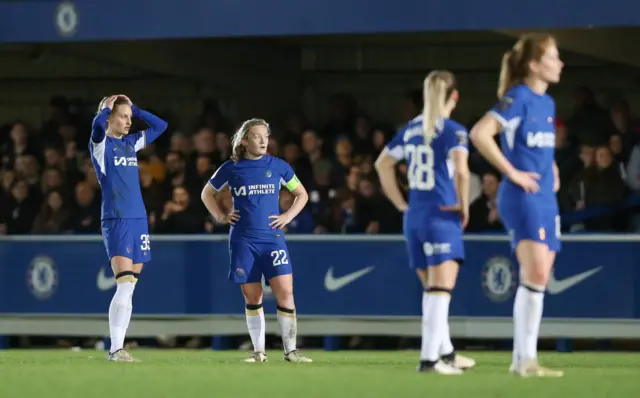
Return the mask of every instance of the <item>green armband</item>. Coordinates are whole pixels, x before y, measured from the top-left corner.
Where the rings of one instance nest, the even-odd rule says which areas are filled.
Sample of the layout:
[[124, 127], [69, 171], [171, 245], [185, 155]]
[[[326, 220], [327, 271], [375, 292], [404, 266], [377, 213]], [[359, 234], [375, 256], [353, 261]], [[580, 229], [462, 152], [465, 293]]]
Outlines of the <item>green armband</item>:
[[284, 185], [290, 191], [294, 191], [297, 187], [301, 185], [301, 183], [299, 179], [294, 175], [292, 179]]

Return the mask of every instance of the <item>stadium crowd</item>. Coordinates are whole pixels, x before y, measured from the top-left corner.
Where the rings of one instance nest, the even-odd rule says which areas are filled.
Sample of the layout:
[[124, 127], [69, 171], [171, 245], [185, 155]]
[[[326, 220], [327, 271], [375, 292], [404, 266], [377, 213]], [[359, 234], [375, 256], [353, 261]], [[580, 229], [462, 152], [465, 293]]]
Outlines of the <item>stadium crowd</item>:
[[[350, 96], [340, 95], [332, 99], [331, 113], [323, 126], [313, 126], [301, 115], [290, 116], [282, 123], [273, 123], [268, 152], [285, 159], [308, 189], [310, 197], [309, 205], [288, 227], [288, 233], [400, 233], [402, 224], [401, 216], [381, 193], [372, 163], [397, 129], [394, 125], [381, 123], [360, 111]], [[39, 130], [21, 121], [15, 121], [0, 127], [0, 234], [96, 234], [100, 232], [100, 190], [87, 149], [93, 108], [79, 106], [60, 96], [51, 100], [51, 116]], [[640, 191], [640, 132], [626, 102], [621, 100], [604, 107], [597, 103], [591, 90], [584, 88], [577, 93], [575, 110], [563, 120], [556, 120], [556, 160], [561, 174], [562, 188], [558, 195], [562, 213], [599, 205], [616, 205], [629, 195]], [[149, 216], [150, 232], [158, 234], [227, 233], [228, 226], [218, 224], [210, 218], [199, 199], [201, 189], [218, 166], [229, 158], [234, 123], [226, 119], [214, 105], [207, 107], [190, 133], [170, 132], [139, 154], [140, 181]], [[471, 148], [470, 167], [473, 174], [469, 232], [504, 231], [495, 203], [500, 176]], [[589, 231], [619, 231], [638, 230], [638, 210], [632, 207], [624, 212], [603, 214], [572, 227]], [[420, 92], [412, 92], [404, 98], [403, 114], [399, 124], [404, 123], [419, 114], [422, 108]], [[292, 204], [293, 196], [283, 189], [280, 199], [282, 208], [287, 209]], [[406, 165], [398, 166], [399, 179], [406, 189]], [[225, 208], [231, 208], [231, 194], [222, 197]]]

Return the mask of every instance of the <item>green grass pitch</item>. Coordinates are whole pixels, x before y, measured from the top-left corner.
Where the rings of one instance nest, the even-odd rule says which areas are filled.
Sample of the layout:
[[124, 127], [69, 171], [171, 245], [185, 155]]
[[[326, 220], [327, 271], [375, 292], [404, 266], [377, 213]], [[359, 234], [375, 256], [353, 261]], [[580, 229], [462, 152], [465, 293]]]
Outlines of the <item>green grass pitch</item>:
[[106, 362], [102, 352], [90, 350], [75, 352], [68, 350], [0, 350], [0, 398], [77, 398], [112, 398], [209, 397], [213, 398], [240, 397], [318, 397], [325, 398], [342, 397], [365, 398], [380, 397], [403, 398], [407, 397], [532, 398], [554, 397], [567, 398], [590, 398], [605, 397], [628, 398], [640, 396], [640, 355], [619, 353], [581, 353], [567, 354], [543, 353], [540, 358], [544, 364], [565, 370], [565, 377], [558, 379], [522, 379], [507, 373], [511, 353], [474, 352], [465, 354], [476, 358], [478, 367], [461, 376], [445, 376], [416, 373], [418, 353], [414, 351], [383, 351], [379, 352], [349, 351], [334, 352], [304, 351], [316, 361], [311, 364], [292, 364], [284, 362], [280, 352], [273, 350], [268, 353], [270, 362], [266, 364], [247, 364], [242, 362], [247, 353], [236, 351], [136, 350], [131, 353], [145, 362], [132, 364]]

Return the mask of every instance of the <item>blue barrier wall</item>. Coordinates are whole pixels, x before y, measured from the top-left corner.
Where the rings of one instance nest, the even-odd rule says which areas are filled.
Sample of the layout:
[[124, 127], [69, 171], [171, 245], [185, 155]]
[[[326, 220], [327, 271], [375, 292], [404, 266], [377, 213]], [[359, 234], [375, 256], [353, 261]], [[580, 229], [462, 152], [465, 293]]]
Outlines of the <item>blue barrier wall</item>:
[[604, 2], [538, 0], [534, 2], [518, 2], [510, 0], [451, 0], [447, 1], [431, 0], [352, 0], [347, 2], [338, 0], [311, 1], [283, 0], [239, 0], [231, 1], [209, 0], [115, 0], [99, 2], [92, 0], [61, 1], [49, 0], [35, 1], [0, 1], [0, 42], [34, 42], [76, 40], [110, 40], [125, 39], [296, 35], [415, 32], [447, 30], [538, 29], [580, 27], [633, 26], [640, 24], [640, 3], [624, 0], [611, 0]]
[[[299, 314], [341, 316], [394, 316], [421, 315], [421, 288], [413, 272], [408, 269], [404, 243], [401, 237], [292, 236], [289, 242], [290, 254], [294, 269], [296, 302]], [[113, 295], [114, 283], [100, 237], [34, 237], [16, 238], [0, 238], [0, 314], [104, 314]], [[556, 271], [545, 300], [545, 317], [570, 318], [640, 318], [640, 296], [638, 292], [640, 269], [637, 265], [637, 249], [640, 236], [578, 236], [565, 239], [563, 250], [556, 261]], [[145, 267], [136, 291], [135, 302], [136, 314], [244, 314], [243, 300], [238, 287], [228, 281], [228, 259], [226, 236], [171, 237], [159, 236], [152, 239], [153, 261]], [[517, 265], [505, 237], [485, 236], [469, 236], [466, 242], [467, 260], [461, 271], [451, 306], [451, 316], [476, 317], [508, 317], [512, 314], [513, 297], [518, 277]], [[275, 314], [275, 301], [268, 291], [265, 297], [265, 310]]]

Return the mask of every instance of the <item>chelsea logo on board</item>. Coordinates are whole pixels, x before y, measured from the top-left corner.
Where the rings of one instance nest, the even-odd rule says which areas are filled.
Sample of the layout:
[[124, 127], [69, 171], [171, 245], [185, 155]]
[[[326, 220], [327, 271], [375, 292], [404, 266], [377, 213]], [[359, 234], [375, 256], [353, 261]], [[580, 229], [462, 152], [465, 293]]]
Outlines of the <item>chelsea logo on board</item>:
[[36, 299], [45, 300], [54, 295], [57, 289], [58, 281], [58, 271], [53, 260], [49, 257], [45, 256], [38, 256], [31, 261], [27, 271], [27, 283], [32, 294]]
[[63, 1], [57, 6], [54, 17], [56, 27], [60, 35], [64, 37], [71, 37], [76, 33], [79, 23], [79, 16], [75, 4], [70, 1]]
[[268, 178], [270, 178], [272, 176], [272, 172], [270, 170], [266, 170], [265, 172], [265, 176]]
[[515, 272], [514, 268], [510, 260], [507, 257], [497, 256], [488, 260], [484, 267], [482, 281], [483, 288], [485, 293], [489, 299], [495, 302], [504, 302], [511, 298], [515, 290], [517, 284]]

